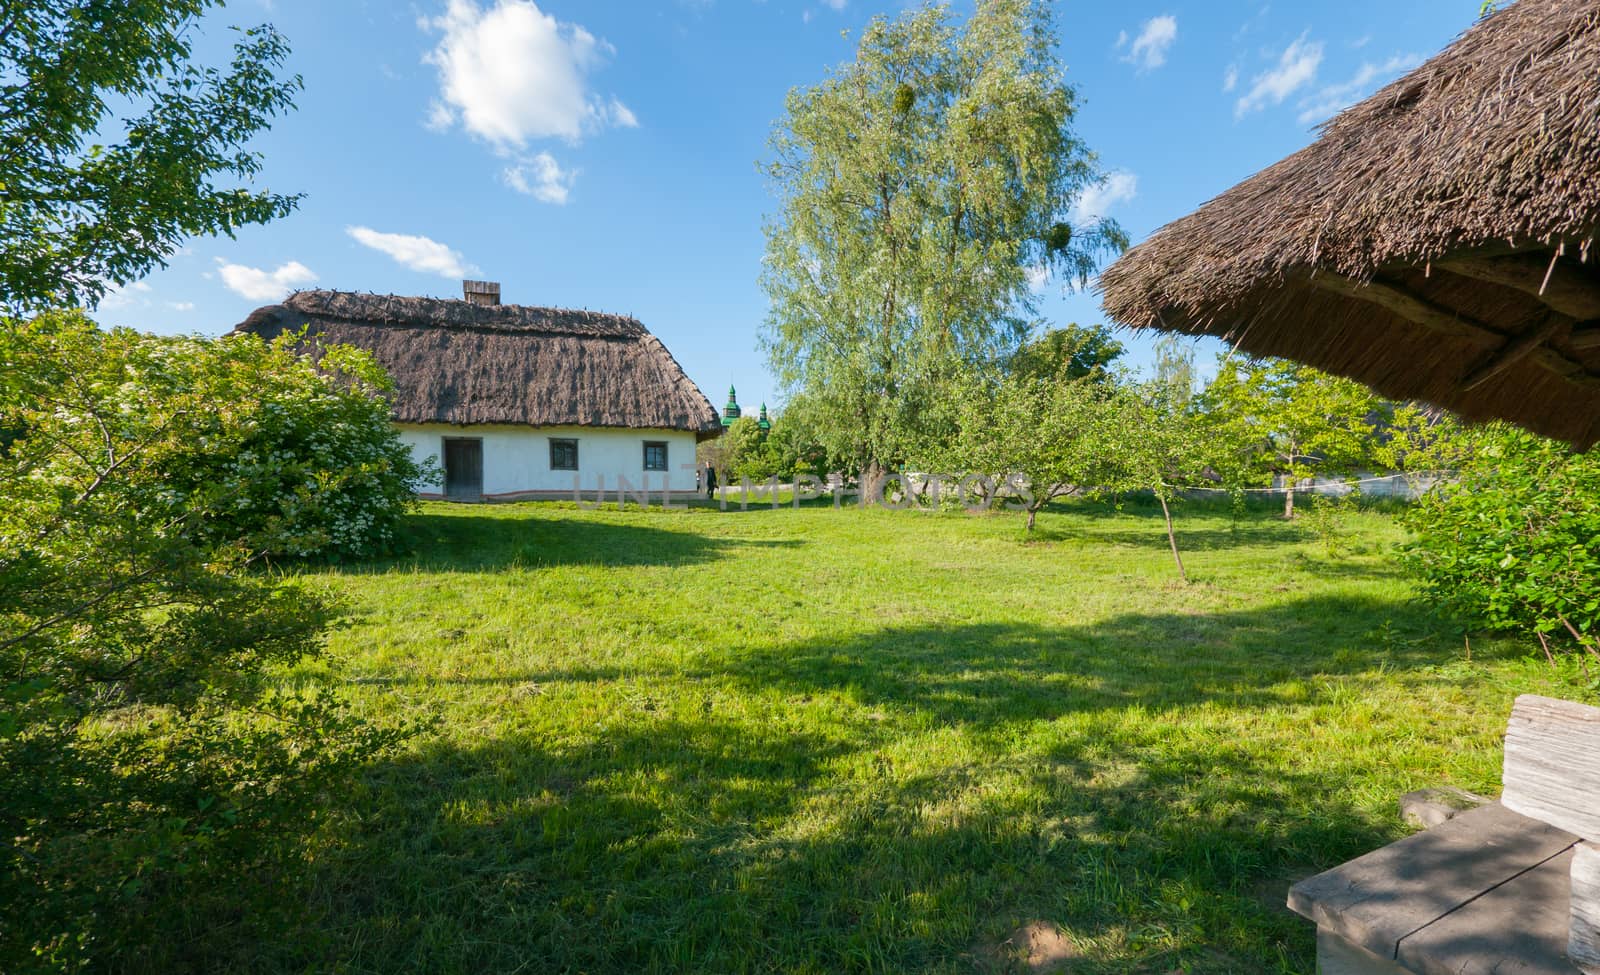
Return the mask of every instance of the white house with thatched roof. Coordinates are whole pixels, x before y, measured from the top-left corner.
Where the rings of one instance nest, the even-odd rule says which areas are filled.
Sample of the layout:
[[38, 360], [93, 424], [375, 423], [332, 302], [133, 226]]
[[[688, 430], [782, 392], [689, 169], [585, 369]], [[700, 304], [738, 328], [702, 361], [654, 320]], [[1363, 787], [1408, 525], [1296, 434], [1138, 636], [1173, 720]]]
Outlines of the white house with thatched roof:
[[583, 311], [500, 304], [498, 284], [466, 281], [463, 301], [307, 290], [254, 312], [233, 331], [268, 338], [305, 327], [312, 341], [353, 345], [370, 351], [394, 379], [393, 414], [401, 436], [419, 460], [431, 458], [444, 472], [443, 490], [423, 496], [467, 500], [571, 499], [578, 485], [591, 500], [600, 486], [614, 497], [619, 487], [648, 492], [651, 498], [692, 496], [696, 489], [695, 443], [721, 433], [719, 414], [660, 341], [633, 318]]

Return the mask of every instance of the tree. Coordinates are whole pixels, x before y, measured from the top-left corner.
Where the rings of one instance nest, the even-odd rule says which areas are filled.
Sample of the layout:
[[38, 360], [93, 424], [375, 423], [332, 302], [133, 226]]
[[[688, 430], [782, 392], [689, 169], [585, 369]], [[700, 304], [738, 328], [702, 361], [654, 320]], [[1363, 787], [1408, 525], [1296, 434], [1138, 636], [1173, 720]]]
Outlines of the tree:
[[1083, 283], [1101, 254], [1125, 246], [1125, 237], [1110, 220], [1074, 228], [1065, 217], [1077, 195], [1100, 178], [1093, 157], [1071, 132], [1075, 93], [1064, 82], [1048, 3], [1041, 0], [981, 0], [963, 27], [941, 6], [872, 21], [861, 37], [856, 56], [818, 86], [792, 91], [771, 142], [774, 160], [764, 168], [781, 200], [778, 214], [769, 220], [763, 285], [771, 302], [763, 340], [775, 372], [788, 390], [810, 397], [823, 444], [835, 460], [861, 471], [869, 497], [886, 472], [900, 465], [917, 446], [950, 432], [928, 406], [942, 402], [974, 367], [1003, 361], [1024, 337], [1034, 309], [1029, 271], [1047, 266]]
[[1414, 490], [1419, 491], [1426, 486], [1425, 478], [1460, 469], [1470, 463], [1485, 446], [1497, 438], [1494, 434], [1484, 435], [1490, 428], [1470, 427], [1454, 414], [1441, 408], [1418, 402], [1407, 402], [1393, 405], [1374, 452], [1378, 467], [1403, 474]]
[[1218, 374], [1202, 396], [1216, 442], [1235, 450], [1235, 456], [1222, 461], [1241, 473], [1264, 479], [1275, 473], [1284, 477], [1286, 490], [1284, 518], [1294, 518], [1295, 482], [1321, 472], [1351, 473], [1370, 461], [1374, 444], [1374, 416], [1382, 404], [1376, 394], [1361, 384], [1284, 360], [1250, 359], [1240, 366], [1225, 359], [1220, 363]]
[[1165, 333], [1154, 342], [1155, 362], [1155, 385], [1176, 407], [1187, 407], [1195, 392], [1196, 372], [1194, 362], [1195, 350], [1192, 340], [1175, 333]]
[[766, 455], [764, 440], [756, 418], [752, 416], [741, 416], [728, 426], [720, 438], [723, 442], [722, 471], [729, 480], [740, 477], [748, 477], [755, 481], [764, 480], [776, 471], [769, 472], [770, 462]]
[[316, 543], [347, 549], [383, 541], [385, 495], [371, 484], [397, 475], [390, 453], [369, 443], [371, 401], [359, 361], [312, 363], [252, 338], [209, 342], [101, 332], [75, 314], [50, 313], [0, 333], [0, 425], [22, 430], [0, 457], [0, 795], [0, 970], [78, 970], [89, 957], [109, 969], [139, 969], [164, 910], [214, 899], [245, 915], [251, 876], [293, 854], [292, 838], [346, 774], [399, 742], [410, 730], [366, 723], [328, 689], [271, 689], [267, 672], [321, 653], [323, 633], [340, 609], [317, 587], [258, 570], [267, 551]]
[[1175, 382], [1172, 374], [1123, 392], [1120, 397], [1120, 419], [1117, 426], [1123, 435], [1109, 447], [1125, 458], [1117, 465], [1129, 490], [1149, 490], [1162, 509], [1166, 533], [1180, 579], [1189, 582], [1179, 547], [1171, 507], [1185, 490], [1205, 484], [1207, 473], [1215, 470], [1209, 462], [1213, 447], [1203, 417], [1193, 408], [1191, 388], [1180, 371]]
[[1052, 329], [1018, 349], [1009, 362], [1009, 371], [1015, 374], [1039, 378], [1086, 379], [1102, 382], [1112, 380], [1112, 367], [1125, 353], [1125, 347], [1113, 338], [1110, 329], [1102, 325], [1085, 327], [1074, 323], [1060, 329]]
[[[284, 216], [299, 197], [247, 190], [224, 182], [251, 180], [260, 170], [261, 158], [243, 147], [291, 104], [301, 79], [274, 77], [289, 52], [285, 40], [268, 25], [242, 31], [227, 69], [193, 65], [188, 32], [198, 16], [221, 0], [34, 0], [8, 4], [0, 21], [0, 303], [14, 314], [50, 307], [93, 306], [108, 286], [137, 279], [165, 261], [188, 235], [234, 233], [238, 228]], [[121, 133], [120, 141], [94, 142], [106, 132]]]
[[958, 436], [943, 458], [949, 466], [983, 474], [998, 492], [1015, 494], [1027, 515], [1026, 529], [1034, 530], [1037, 512], [1056, 499], [1089, 493], [1126, 489], [1128, 481], [1127, 454], [1119, 445], [1125, 437], [1126, 399], [1120, 391], [1087, 378], [1068, 380], [1010, 374], [994, 384], [972, 383], [961, 400]]

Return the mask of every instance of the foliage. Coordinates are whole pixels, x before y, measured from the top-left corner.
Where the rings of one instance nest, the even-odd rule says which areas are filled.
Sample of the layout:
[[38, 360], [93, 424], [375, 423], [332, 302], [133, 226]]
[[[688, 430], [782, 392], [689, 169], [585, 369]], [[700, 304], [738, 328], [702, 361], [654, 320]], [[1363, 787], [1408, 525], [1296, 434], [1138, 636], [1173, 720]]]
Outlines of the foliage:
[[1161, 505], [1171, 550], [1180, 576], [1186, 577], [1169, 508], [1185, 489], [1199, 485], [1207, 471], [1205, 434], [1199, 419], [1177, 387], [1159, 381], [1133, 386], [1092, 371], [1075, 379], [1013, 372], [990, 384], [971, 383], [959, 403], [956, 436], [947, 448], [930, 452], [931, 467], [976, 472], [985, 478], [968, 486], [990, 485], [1027, 513], [1027, 531], [1034, 530], [1038, 512], [1060, 497], [1078, 496], [1116, 498], [1133, 491], [1149, 491]]
[[777, 476], [786, 481], [808, 475], [824, 480], [830, 472], [829, 458], [804, 408], [803, 401], [788, 404], [772, 417], [772, 427], [765, 444], [766, 450], [771, 459], [767, 476]]
[[763, 437], [756, 418], [752, 416], [742, 416], [730, 423], [721, 436], [722, 459], [718, 467], [730, 484], [742, 476], [764, 481], [770, 460], [764, 448]]
[[1123, 391], [1119, 438], [1108, 447], [1121, 455], [1122, 490], [1148, 490], [1161, 506], [1169, 545], [1180, 579], [1189, 580], [1180, 552], [1171, 507], [1189, 489], [1208, 486], [1216, 471], [1209, 461], [1217, 452], [1204, 416], [1194, 408], [1190, 373], [1180, 370], [1159, 370], [1155, 380]]
[[1114, 339], [1110, 329], [1102, 325], [1086, 327], [1071, 323], [1064, 328], [1050, 330], [1019, 348], [1009, 361], [1008, 373], [1029, 378], [1085, 379], [1106, 383], [1114, 380], [1113, 367], [1126, 351], [1124, 346]]
[[1446, 410], [1423, 403], [1407, 402], [1394, 406], [1374, 448], [1374, 458], [1378, 469], [1401, 472], [1415, 488], [1425, 487], [1425, 479], [1465, 467], [1483, 447], [1485, 439], [1493, 441], [1497, 435], [1492, 429], [1469, 428], [1460, 418]]
[[1010, 375], [993, 385], [972, 383], [962, 397], [958, 415], [959, 433], [947, 453], [946, 469], [975, 472], [989, 483], [974, 482], [984, 496], [1016, 495], [1018, 506], [1028, 512], [1027, 531], [1033, 531], [1038, 511], [1057, 498], [1080, 493], [1101, 484], [1099, 461], [1105, 456], [1103, 445], [1117, 437], [1109, 394], [1090, 380], [1063, 381], [1028, 375]]
[[1545, 643], [1553, 633], [1558, 642], [1576, 643], [1600, 657], [1600, 453], [1574, 454], [1564, 445], [1500, 423], [1472, 433], [1477, 448], [1457, 479], [1426, 493], [1404, 518], [1417, 537], [1406, 549], [1407, 564], [1420, 577], [1426, 597], [1475, 627], [1536, 634]]
[[1318, 474], [1355, 472], [1372, 461], [1375, 438], [1375, 417], [1382, 404], [1377, 395], [1361, 384], [1284, 360], [1250, 359], [1238, 365], [1224, 357], [1215, 378], [1201, 396], [1200, 406], [1210, 419], [1209, 437], [1220, 449], [1218, 459], [1227, 479], [1264, 484], [1274, 473], [1286, 479], [1285, 518], [1294, 517], [1295, 482]]
[[817, 442], [802, 404], [792, 403], [770, 417], [771, 429], [763, 437], [755, 417], [744, 416], [734, 421], [719, 438], [700, 445], [697, 455], [698, 463], [710, 462], [729, 485], [744, 477], [757, 484], [775, 478], [788, 483], [803, 474], [824, 479], [830, 470], [826, 450]]
[[400, 517], [414, 502], [414, 489], [434, 475], [418, 467], [392, 427], [384, 394], [390, 382], [368, 353], [344, 347], [327, 348], [317, 364], [294, 350], [298, 336], [285, 335], [270, 345], [251, 335], [209, 340], [153, 337], [122, 329], [104, 333], [77, 317], [51, 314], [3, 339], [8, 364], [6, 425], [21, 426], [28, 435], [14, 447], [17, 465], [10, 478], [54, 483], [93, 477], [96, 453], [115, 449], [119, 465], [137, 462], [144, 474], [136, 486], [144, 518], [184, 520], [201, 543], [240, 543], [252, 554], [333, 559], [367, 556], [393, 548]]
[[[279, 217], [292, 210], [298, 198], [219, 185], [218, 178], [251, 179], [260, 169], [260, 157], [242, 147], [289, 106], [301, 80], [273, 77], [289, 53], [285, 40], [268, 26], [243, 31], [227, 70], [191, 64], [190, 29], [200, 14], [218, 0], [45, 0], [11, 8], [0, 36], [0, 101], [8, 107], [0, 118], [0, 299], [13, 310], [95, 303], [110, 282], [120, 284], [144, 275], [193, 234], [233, 234], [239, 227]], [[102, 133], [121, 129], [122, 141], [108, 146], [92, 141]], [[120, 105], [140, 113], [113, 119]]]
[[1154, 383], [1173, 404], [1186, 409], [1194, 396], [1197, 376], [1194, 362], [1195, 350], [1193, 340], [1177, 333], [1164, 333], [1154, 342], [1155, 362]]
[[[294, 854], [294, 842], [317, 823], [317, 807], [353, 768], [393, 746], [408, 730], [365, 725], [342, 700], [314, 689], [273, 689], [262, 677], [270, 669], [315, 656], [339, 606], [308, 586], [253, 569], [267, 541], [321, 538], [326, 545], [350, 547], [356, 538], [316, 527], [290, 503], [269, 514], [242, 509], [272, 487], [272, 471], [298, 471], [303, 453], [318, 450], [335, 471], [358, 438], [351, 430], [299, 447], [284, 435], [364, 423], [361, 365], [351, 362], [342, 382], [318, 374], [284, 346], [149, 338], [127, 331], [102, 333], [78, 316], [54, 314], [0, 334], [0, 424], [23, 431], [0, 460], [0, 702], [0, 910], [0, 968], [8, 971], [146, 968], [141, 959], [160, 938], [162, 912], [249, 912], [250, 899]], [[317, 513], [336, 517], [337, 505], [323, 504]]]
[[855, 57], [821, 84], [792, 92], [771, 142], [774, 159], [766, 168], [781, 205], [768, 224], [764, 284], [771, 303], [764, 340], [775, 373], [789, 391], [807, 395], [820, 422], [813, 426], [833, 461], [863, 471], [869, 481], [897, 467], [920, 445], [944, 435], [929, 408], [945, 400], [975, 368], [1003, 360], [1027, 332], [1033, 307], [1028, 274], [1039, 267], [1055, 268], [1082, 282], [1103, 253], [1126, 245], [1121, 231], [1109, 220], [1074, 228], [1064, 222], [1073, 200], [1099, 178], [1093, 157], [1071, 133], [1075, 93], [1065, 82], [1049, 7], [1043, 0], [982, 0], [963, 26], [943, 7], [921, 7], [893, 21], [877, 18], [863, 32]]
[[[299, 198], [221, 184], [226, 179], [249, 180], [260, 171], [261, 158], [243, 147], [290, 106], [301, 79], [273, 77], [289, 53], [286, 41], [269, 26], [242, 31], [227, 69], [192, 64], [190, 34], [198, 17], [221, 0], [32, 0], [7, 6], [0, 41], [0, 249], [0, 303], [14, 311], [95, 304], [110, 283], [124, 284], [160, 265], [190, 235], [225, 234], [287, 214]], [[120, 133], [120, 142], [96, 142], [107, 133]]]
[[1305, 526], [1322, 544], [1325, 552], [1329, 557], [1337, 557], [1345, 553], [1350, 543], [1351, 529], [1350, 516], [1360, 508], [1361, 494], [1357, 489], [1340, 495], [1313, 494], [1304, 522]]

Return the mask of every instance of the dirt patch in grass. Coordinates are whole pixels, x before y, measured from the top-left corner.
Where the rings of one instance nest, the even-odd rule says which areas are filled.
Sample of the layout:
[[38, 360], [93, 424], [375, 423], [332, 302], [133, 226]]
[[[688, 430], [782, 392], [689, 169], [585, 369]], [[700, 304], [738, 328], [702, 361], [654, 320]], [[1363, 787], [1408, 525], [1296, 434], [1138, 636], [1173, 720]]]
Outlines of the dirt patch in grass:
[[976, 953], [979, 960], [978, 971], [989, 973], [1030, 973], [1067, 973], [1083, 955], [1076, 944], [1057, 924], [1037, 919], [1018, 928], [1003, 942]]

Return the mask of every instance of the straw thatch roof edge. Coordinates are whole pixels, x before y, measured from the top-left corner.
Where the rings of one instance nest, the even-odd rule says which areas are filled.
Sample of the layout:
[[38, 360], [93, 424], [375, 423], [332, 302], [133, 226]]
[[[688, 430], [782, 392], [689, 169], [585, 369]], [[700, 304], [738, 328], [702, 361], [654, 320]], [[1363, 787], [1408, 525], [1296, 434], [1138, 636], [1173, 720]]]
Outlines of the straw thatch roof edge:
[[1600, 9], [1595, 0], [1522, 0], [1476, 23], [1445, 51], [1323, 126], [1318, 141], [1240, 183], [1132, 248], [1098, 282], [1108, 316], [1122, 325], [1220, 336], [1252, 353], [1294, 358], [1368, 382], [1389, 395], [1427, 399], [1476, 418], [1505, 417], [1585, 447], [1600, 439], [1600, 277], [1588, 257], [1600, 220]]
[[348, 344], [370, 351], [396, 382], [390, 405], [397, 423], [483, 424], [683, 430], [705, 440], [722, 432], [718, 413], [661, 341], [634, 318], [593, 312], [511, 305], [478, 305], [466, 301], [316, 290], [296, 292], [279, 304], [259, 308], [232, 331], [268, 338], [304, 327], [310, 342]]

